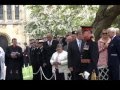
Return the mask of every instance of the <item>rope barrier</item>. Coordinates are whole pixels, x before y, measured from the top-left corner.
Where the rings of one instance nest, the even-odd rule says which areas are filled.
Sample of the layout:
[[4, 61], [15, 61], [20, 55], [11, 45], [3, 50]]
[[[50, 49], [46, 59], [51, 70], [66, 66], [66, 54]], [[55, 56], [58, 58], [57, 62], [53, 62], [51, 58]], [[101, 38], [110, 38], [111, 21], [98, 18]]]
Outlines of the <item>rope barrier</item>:
[[[53, 75], [52, 74], [51, 78], [47, 78], [44, 73], [42, 69], [42, 67], [40, 67], [41, 75], [43, 75], [43, 77], [47, 80], [52, 80], [54, 76], [55, 80], [56, 80], [56, 74], [54, 72]], [[42, 78], [41, 79], [42, 81]]]
[[36, 73], [33, 73], [33, 75], [37, 75], [40, 71], [40, 69], [41, 65]]

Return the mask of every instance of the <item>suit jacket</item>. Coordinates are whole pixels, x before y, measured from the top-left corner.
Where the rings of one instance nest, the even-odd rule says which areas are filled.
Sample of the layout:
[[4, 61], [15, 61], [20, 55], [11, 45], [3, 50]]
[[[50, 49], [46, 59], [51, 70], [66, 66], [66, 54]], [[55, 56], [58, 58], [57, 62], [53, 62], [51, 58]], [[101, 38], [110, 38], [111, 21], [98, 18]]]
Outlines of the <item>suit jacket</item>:
[[120, 63], [120, 37], [119, 36], [115, 36], [111, 42], [110, 43], [108, 47], [108, 64], [109, 66], [113, 66], [117, 68], [117, 67]]
[[47, 57], [45, 61], [43, 61], [49, 65], [52, 65], [50, 64], [50, 60], [51, 58], [53, 53], [56, 52], [56, 48], [58, 43], [60, 43], [56, 40], [54, 40], [53, 39], [52, 44], [50, 47], [47, 42], [47, 40], [44, 44], [44, 47], [47, 51]]
[[[79, 72], [80, 70], [80, 66], [81, 52], [80, 53], [79, 48], [76, 40], [74, 41], [70, 43], [69, 42], [68, 49], [68, 67], [73, 67], [74, 71], [75, 72]], [[84, 41], [83, 43], [82, 41], [81, 47], [82, 49], [83, 45]]]
[[26, 48], [23, 53], [24, 61], [24, 63], [27, 67], [29, 63], [30, 66], [31, 65], [30, 56], [30, 47], [28, 46], [26, 46]]
[[32, 47], [30, 49], [30, 60], [32, 65], [36, 65], [35, 64], [34, 60], [36, 59], [35, 55], [36, 53], [36, 49]]
[[109, 79], [112, 80], [119, 80], [120, 78], [120, 73], [119, 75], [120, 69], [120, 37], [119, 36], [115, 36], [111, 42], [110, 43], [108, 47], [108, 61], [109, 75]]
[[37, 63], [39, 66], [43, 66], [43, 64], [47, 57], [47, 52], [45, 48], [43, 47], [41, 48], [39, 48], [37, 54]]
[[63, 47], [66, 52], [68, 49], [68, 45], [66, 45]]

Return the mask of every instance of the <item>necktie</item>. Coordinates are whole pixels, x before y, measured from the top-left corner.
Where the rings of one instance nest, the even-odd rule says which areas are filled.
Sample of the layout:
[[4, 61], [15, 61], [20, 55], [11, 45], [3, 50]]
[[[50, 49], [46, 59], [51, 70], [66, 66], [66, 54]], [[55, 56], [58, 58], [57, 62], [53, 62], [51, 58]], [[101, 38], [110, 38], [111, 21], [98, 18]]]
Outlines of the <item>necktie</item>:
[[79, 51], [81, 51], [81, 41], [79, 39]]

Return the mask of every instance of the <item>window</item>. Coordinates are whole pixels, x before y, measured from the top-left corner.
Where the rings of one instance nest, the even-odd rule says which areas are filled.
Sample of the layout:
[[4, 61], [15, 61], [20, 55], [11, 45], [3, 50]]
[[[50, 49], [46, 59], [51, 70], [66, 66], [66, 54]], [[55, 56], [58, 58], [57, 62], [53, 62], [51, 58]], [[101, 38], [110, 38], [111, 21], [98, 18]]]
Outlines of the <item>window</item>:
[[3, 5], [0, 5], [0, 20], [3, 20]]
[[19, 5], [15, 5], [15, 20], [19, 20]]
[[12, 6], [11, 5], [7, 5], [7, 18], [8, 20], [12, 20]]

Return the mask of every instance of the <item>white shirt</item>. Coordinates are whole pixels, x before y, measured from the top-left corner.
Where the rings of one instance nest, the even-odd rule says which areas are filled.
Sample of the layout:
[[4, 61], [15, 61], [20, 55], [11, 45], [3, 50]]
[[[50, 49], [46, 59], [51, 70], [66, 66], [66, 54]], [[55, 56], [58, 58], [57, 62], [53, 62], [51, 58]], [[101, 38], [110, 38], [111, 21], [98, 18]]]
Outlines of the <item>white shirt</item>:
[[113, 40], [116, 35], [115, 35], [110, 39]]
[[51, 47], [53, 40], [50, 41], [47, 41], [48, 45], [50, 45]]
[[81, 50], [81, 46], [82, 40], [80, 40], [76, 38], [77, 43], [79, 48], [79, 50]]
[[[55, 63], [57, 58], [57, 63], [58, 62], [62, 65], [58, 65], [58, 69], [59, 73], [69, 73], [70, 72], [68, 68], [68, 62], [67, 58], [68, 54], [67, 52], [63, 50], [61, 53], [56, 52], [53, 54], [51, 59], [50, 62], [52, 66], [52, 72], [55, 73], [55, 69], [56, 71], [54, 64], [53, 66], [54, 61]], [[59, 54], [59, 55], [58, 56], [58, 54]]]
[[5, 54], [4, 50], [0, 47], [0, 67], [1, 65], [0, 70], [1, 68], [0, 73], [0, 80], [3, 79], [5, 79]]

